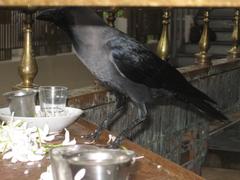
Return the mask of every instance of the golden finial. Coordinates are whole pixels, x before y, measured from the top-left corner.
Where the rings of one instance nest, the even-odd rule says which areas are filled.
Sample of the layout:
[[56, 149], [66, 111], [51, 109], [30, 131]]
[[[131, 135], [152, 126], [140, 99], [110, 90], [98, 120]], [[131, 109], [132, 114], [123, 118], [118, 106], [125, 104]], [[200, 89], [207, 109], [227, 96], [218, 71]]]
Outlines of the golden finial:
[[233, 27], [232, 38], [233, 44], [232, 48], [228, 51], [228, 59], [232, 59], [239, 58], [240, 56], [239, 41], [240, 36], [239, 27], [239, 21], [240, 17], [239, 14], [239, 10], [238, 8], [235, 12], [234, 21]]
[[211, 60], [207, 52], [208, 52], [209, 48], [209, 10], [205, 10], [204, 12], [203, 23], [203, 29], [199, 43], [199, 48], [200, 52], [196, 54], [197, 62], [198, 63], [202, 65], [209, 65], [211, 64]]
[[169, 54], [169, 48], [168, 29], [170, 14], [169, 9], [165, 9], [163, 13], [162, 28], [162, 32], [160, 38], [160, 39], [157, 46], [156, 53], [162, 60], [168, 60]]

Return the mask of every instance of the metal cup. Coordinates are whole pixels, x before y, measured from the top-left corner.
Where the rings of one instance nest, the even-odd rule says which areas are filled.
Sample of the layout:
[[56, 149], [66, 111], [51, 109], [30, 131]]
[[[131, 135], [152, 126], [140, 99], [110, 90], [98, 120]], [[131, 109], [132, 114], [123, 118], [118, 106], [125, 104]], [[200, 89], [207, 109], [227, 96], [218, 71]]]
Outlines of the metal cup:
[[14, 115], [14, 116], [21, 117], [34, 117], [35, 115], [35, 98], [36, 92], [32, 90], [20, 90], [16, 91], [13, 91], [2, 94], [7, 98], [9, 104], [10, 112], [15, 114]]
[[82, 179], [91, 180], [128, 180], [133, 166], [133, 159], [134, 153], [131, 151], [122, 150], [118, 149], [99, 149], [97, 150], [93, 150], [81, 152], [78, 156], [74, 156], [70, 158], [68, 158], [68, 162], [70, 166], [71, 172], [73, 177], [76, 177], [78, 173], [83, 169], [85, 173]]
[[65, 146], [54, 148], [50, 151], [51, 164], [53, 177], [54, 180], [73, 180], [73, 176], [68, 162], [67, 163], [67, 159], [73, 157], [77, 156], [80, 152], [85, 151], [87, 151], [91, 149], [97, 149], [97, 147], [96, 146], [88, 145], [73, 145], [69, 146]]
[[112, 149], [98, 148], [97, 146], [89, 145], [80, 145], [76, 146], [71, 146], [56, 148], [52, 149], [50, 153], [52, 169], [53, 173], [54, 180], [70, 180], [77, 179], [78, 173], [84, 172], [84, 174], [81, 174], [83, 180], [125, 180], [129, 179], [130, 172], [132, 171], [133, 163], [133, 157], [135, 157], [135, 153], [133, 151], [129, 151], [118, 149]]

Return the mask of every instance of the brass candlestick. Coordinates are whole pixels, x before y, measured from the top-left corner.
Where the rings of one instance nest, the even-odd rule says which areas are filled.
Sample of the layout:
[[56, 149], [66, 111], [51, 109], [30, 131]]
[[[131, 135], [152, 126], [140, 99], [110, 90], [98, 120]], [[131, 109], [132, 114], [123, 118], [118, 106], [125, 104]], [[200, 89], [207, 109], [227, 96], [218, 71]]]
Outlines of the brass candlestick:
[[23, 55], [19, 66], [18, 69], [19, 74], [22, 80], [23, 81], [19, 84], [17, 84], [15, 88], [19, 89], [26, 88], [35, 88], [38, 86], [32, 82], [37, 74], [38, 70], [38, 69], [36, 61], [33, 55], [32, 44], [32, 26], [33, 22], [32, 15], [33, 11], [29, 10], [30, 11], [23, 11], [25, 15], [24, 26], [23, 33], [24, 31], [23, 51]]
[[232, 38], [233, 44], [232, 48], [228, 51], [228, 59], [232, 59], [239, 58], [240, 56], [239, 41], [240, 32], [239, 31], [239, 21], [240, 17], [239, 13], [239, 9], [238, 8], [235, 12], [234, 21], [233, 27]]
[[196, 54], [197, 62], [198, 63], [201, 65], [209, 65], [211, 64], [211, 60], [210, 57], [207, 52], [208, 52], [209, 48], [209, 10], [205, 10], [204, 12], [203, 23], [204, 21], [203, 28], [203, 29], [199, 43], [199, 46], [200, 52]]
[[157, 46], [156, 53], [162, 60], [167, 60], [169, 56], [169, 48], [168, 29], [170, 14], [169, 9], [166, 9], [164, 12], [162, 18], [163, 16], [162, 25], [163, 25], [162, 28], [162, 32], [160, 38], [160, 39]]

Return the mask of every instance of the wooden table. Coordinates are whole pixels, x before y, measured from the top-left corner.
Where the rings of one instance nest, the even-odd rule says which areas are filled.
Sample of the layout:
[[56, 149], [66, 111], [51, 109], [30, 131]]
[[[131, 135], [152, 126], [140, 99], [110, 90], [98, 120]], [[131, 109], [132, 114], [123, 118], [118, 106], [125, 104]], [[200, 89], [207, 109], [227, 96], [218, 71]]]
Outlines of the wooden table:
[[[125, 140], [123, 144], [126, 148], [133, 150], [140, 156], [144, 156], [145, 157], [136, 161], [136, 171], [131, 175], [131, 179], [136, 180], [199, 180], [204, 179], [199, 176], [185, 169], [178, 165], [173, 163], [150, 151], [138, 145], [131, 142], [132, 141]], [[50, 162], [46, 157], [43, 161], [35, 162], [33, 164], [25, 163], [18, 163], [14, 164], [7, 160], [0, 160], [0, 180], [11, 180], [15, 179], [20, 180], [35, 180], [39, 179], [41, 173], [45, 171]], [[80, 136], [94, 130], [96, 126], [82, 119], [78, 119], [75, 123], [71, 125], [68, 129], [70, 131], [71, 137], [75, 137], [78, 143], [84, 143]], [[108, 133], [106, 130], [102, 135], [97, 143], [105, 144], [108, 138]]]

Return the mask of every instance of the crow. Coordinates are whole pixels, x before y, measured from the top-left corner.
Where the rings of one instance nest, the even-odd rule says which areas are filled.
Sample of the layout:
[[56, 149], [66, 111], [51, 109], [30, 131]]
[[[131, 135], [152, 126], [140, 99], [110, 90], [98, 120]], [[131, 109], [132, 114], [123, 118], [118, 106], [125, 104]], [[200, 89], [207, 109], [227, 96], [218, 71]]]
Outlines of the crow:
[[46, 9], [40, 12], [36, 19], [52, 22], [66, 32], [71, 39], [76, 55], [79, 59], [102, 84], [106, 86], [115, 93], [117, 101], [116, 108], [99, 126], [95, 132], [91, 133], [90, 137], [97, 139], [103, 129], [105, 129], [115, 120], [117, 115], [122, 114], [126, 109], [126, 102], [130, 99], [138, 110], [137, 118], [125, 129], [119, 134], [113, 144], [113, 146], [118, 146], [124, 138], [128, 136], [130, 131], [147, 119], [147, 110], [146, 105], [153, 102], [156, 98], [163, 97], [171, 97], [194, 106], [199, 110], [209, 115], [210, 117], [224, 121], [229, 120], [224, 114], [213, 106], [216, 102], [199, 90], [194, 87], [185, 79], [183, 75], [167, 62], [161, 59], [144, 45], [120, 31], [107, 25], [101, 17], [96, 14], [94, 10], [86, 7], [64, 7], [66, 8]]

